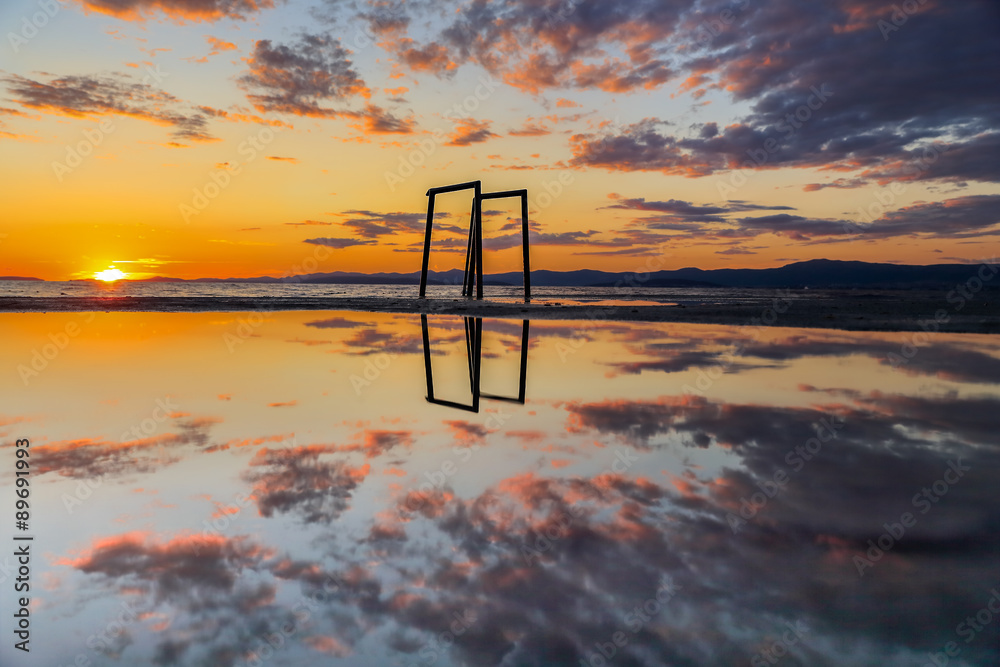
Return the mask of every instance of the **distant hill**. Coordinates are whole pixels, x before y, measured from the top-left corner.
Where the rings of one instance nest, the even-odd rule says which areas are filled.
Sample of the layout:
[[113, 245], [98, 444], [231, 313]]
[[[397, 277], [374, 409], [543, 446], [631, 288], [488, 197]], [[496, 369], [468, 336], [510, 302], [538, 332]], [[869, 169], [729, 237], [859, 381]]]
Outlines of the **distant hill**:
[[[558, 271], [541, 270], [531, 271], [532, 286], [663, 287], [812, 288], [880, 288], [884, 289], [949, 288], [966, 281], [975, 274], [978, 266], [967, 264], [946, 264], [922, 266], [818, 259], [789, 264], [781, 267], [765, 269], [725, 269], [705, 270], [692, 267], [641, 274], [592, 270]], [[218, 283], [232, 282], [245, 283], [362, 284], [413, 285], [419, 284], [420, 272], [397, 273], [387, 272], [370, 274], [337, 271], [286, 277], [263, 276], [247, 278], [199, 278], [191, 282]], [[464, 275], [460, 268], [441, 272], [428, 272], [428, 285], [450, 284], [461, 285]], [[520, 286], [523, 281], [521, 271], [484, 275], [484, 284]], [[137, 282], [189, 282], [181, 279], [166, 277], [156, 277]], [[1000, 287], [1000, 279], [994, 285], [987, 283], [991, 287]]]
[[0, 281], [41, 281], [43, 280], [38, 278], [32, 277], [9, 276], [0, 276]]

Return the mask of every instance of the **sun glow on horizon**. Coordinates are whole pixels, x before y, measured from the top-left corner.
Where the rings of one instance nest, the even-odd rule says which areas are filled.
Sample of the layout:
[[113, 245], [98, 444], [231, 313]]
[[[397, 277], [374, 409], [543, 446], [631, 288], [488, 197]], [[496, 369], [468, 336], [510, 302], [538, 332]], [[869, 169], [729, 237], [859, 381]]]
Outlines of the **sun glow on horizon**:
[[124, 278], [128, 275], [115, 267], [111, 267], [103, 271], [97, 272], [94, 273], [94, 278], [101, 281], [108, 282], [113, 282]]

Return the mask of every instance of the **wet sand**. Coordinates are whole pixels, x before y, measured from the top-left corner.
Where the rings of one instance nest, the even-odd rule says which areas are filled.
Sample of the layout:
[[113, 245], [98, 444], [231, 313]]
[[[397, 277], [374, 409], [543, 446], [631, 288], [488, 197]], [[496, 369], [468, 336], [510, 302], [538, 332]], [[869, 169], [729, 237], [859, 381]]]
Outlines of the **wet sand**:
[[1000, 333], [1000, 290], [984, 290], [967, 299], [954, 292], [939, 291], [813, 290], [761, 290], [750, 290], [736, 298], [702, 299], [653, 305], [647, 300], [616, 305], [569, 303], [555, 299], [538, 300], [528, 303], [457, 298], [449, 299], [329, 297], [224, 298], [210, 297], [117, 297], [95, 298], [63, 297], [40, 298], [0, 297], [0, 312], [140, 312], [322, 310], [441, 314], [522, 319], [589, 320], [702, 323], [826, 328], [852, 330], [913, 331], [932, 329], [949, 332]]

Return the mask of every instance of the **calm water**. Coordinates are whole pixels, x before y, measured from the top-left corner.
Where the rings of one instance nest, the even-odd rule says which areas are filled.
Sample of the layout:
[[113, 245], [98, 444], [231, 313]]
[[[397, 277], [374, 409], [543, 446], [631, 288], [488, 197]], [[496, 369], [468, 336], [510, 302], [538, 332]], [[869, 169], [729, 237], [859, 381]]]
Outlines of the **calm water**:
[[[708, 325], [486, 320], [431, 316], [424, 332], [420, 316], [310, 312], [266, 313], [112, 313], [0, 314], [4, 370], [0, 378], [1, 517], [0, 664], [193, 665], [926, 665], [995, 665], [1000, 659], [1000, 347], [995, 336], [945, 335], [920, 340], [903, 365], [892, 363], [914, 336], [793, 329], [750, 330]], [[16, 438], [31, 439], [31, 654], [13, 651], [13, 446]]]
[[[124, 281], [113, 283], [90, 281], [51, 282], [29, 281], [0, 281], [0, 297], [176, 297], [256, 298], [291, 297], [374, 297], [411, 299], [418, 297], [417, 285], [360, 285], [275, 283], [148, 283]], [[533, 302], [573, 300], [583, 302], [613, 299], [646, 300], [654, 302], [718, 302], [736, 300], [743, 302], [757, 298], [768, 301], [774, 297], [774, 290], [729, 288], [651, 288], [622, 286], [617, 288], [533, 286], [532, 290]], [[523, 287], [512, 287], [488, 285], [486, 291], [487, 300], [523, 300]], [[427, 296], [431, 298], [460, 297], [461, 285], [428, 285]]]

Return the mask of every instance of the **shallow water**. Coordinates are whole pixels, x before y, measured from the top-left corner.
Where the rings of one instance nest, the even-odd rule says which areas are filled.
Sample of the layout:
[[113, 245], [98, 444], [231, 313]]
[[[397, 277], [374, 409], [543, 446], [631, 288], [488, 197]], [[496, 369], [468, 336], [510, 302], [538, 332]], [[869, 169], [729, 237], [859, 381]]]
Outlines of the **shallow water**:
[[743, 328], [710, 325], [484, 320], [430, 315], [424, 332], [420, 316], [327, 312], [105, 313], [0, 314], [5, 373], [1, 374], [0, 445], [4, 555], [12, 552], [14, 439], [31, 440], [31, 662], [13, 649], [11, 556], [1, 557], [0, 664], [68, 665], [81, 656], [95, 664], [268, 665], [696, 665], [700, 664], [921, 665], [950, 649], [949, 665], [987, 665], [1000, 661], [1000, 344], [991, 336]]
[[[69, 297], [92, 298], [115, 297], [196, 297], [258, 299], [301, 297], [386, 298], [417, 299], [418, 285], [316, 284], [294, 283], [203, 283], [199, 282], [157, 283], [124, 281], [109, 283], [94, 281], [43, 282], [38, 281], [0, 281], [0, 297]], [[533, 302], [540, 303], [555, 301], [585, 303], [607, 300], [633, 304], [637, 302], [660, 303], [678, 301], [705, 303], [744, 301], [755, 298], [773, 298], [773, 290], [730, 288], [676, 288], [614, 287], [534, 286], [532, 290]], [[488, 301], [510, 302], [523, 300], [523, 287], [487, 285], [483, 294]], [[428, 298], [461, 298], [461, 285], [428, 285], [427, 293]]]

